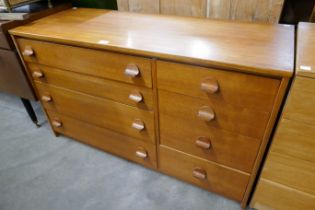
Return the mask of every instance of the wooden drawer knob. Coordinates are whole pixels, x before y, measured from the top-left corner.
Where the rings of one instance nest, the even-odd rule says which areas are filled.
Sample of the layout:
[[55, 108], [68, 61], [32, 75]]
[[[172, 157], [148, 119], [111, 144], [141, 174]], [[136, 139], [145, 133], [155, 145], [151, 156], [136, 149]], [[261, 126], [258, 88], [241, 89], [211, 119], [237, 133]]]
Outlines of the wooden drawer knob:
[[137, 150], [135, 154], [136, 154], [136, 156], [140, 158], [145, 159], [149, 156], [148, 155], [147, 151], [140, 149], [142, 150]]
[[52, 120], [52, 124], [54, 127], [58, 127], [58, 128], [62, 127], [62, 123], [60, 121], [54, 120], [53, 122]]
[[25, 50], [21, 53], [25, 56], [33, 56], [35, 54], [33, 49], [29, 46], [27, 46], [23, 49]]
[[134, 78], [140, 75], [140, 71], [138, 67], [136, 66], [138, 65], [132, 64], [128, 64], [125, 70], [125, 75], [129, 77]]
[[209, 107], [208, 106], [204, 106], [200, 108], [198, 112], [198, 116], [200, 119], [208, 122], [214, 119], [215, 119], [215, 114], [213, 110]]
[[39, 71], [34, 71], [32, 74], [33, 78], [43, 78], [44, 77], [44, 73], [43, 73]]
[[132, 91], [129, 95], [129, 99], [137, 103], [141, 103], [139, 102], [143, 101], [143, 97], [141, 93], [138, 91]]
[[52, 101], [52, 97], [50, 96], [45, 96], [47, 95], [41, 97], [42, 101], [47, 102], [51, 102]]
[[205, 170], [201, 168], [197, 168], [193, 169], [193, 174], [192, 172], [193, 177], [194, 177], [201, 180], [205, 180], [207, 178], [207, 174]]
[[140, 131], [144, 130], [145, 126], [143, 122], [139, 119], [135, 119], [132, 124], [132, 127], [137, 130]]
[[211, 143], [209, 138], [207, 137], [198, 137], [195, 143], [197, 147], [198, 146], [200, 148], [208, 150], [211, 148]]
[[200, 87], [202, 91], [207, 92], [205, 93], [213, 94], [217, 92], [218, 92], [219, 88], [219, 84], [218, 83], [215, 79], [211, 78], [205, 78], [201, 83]]

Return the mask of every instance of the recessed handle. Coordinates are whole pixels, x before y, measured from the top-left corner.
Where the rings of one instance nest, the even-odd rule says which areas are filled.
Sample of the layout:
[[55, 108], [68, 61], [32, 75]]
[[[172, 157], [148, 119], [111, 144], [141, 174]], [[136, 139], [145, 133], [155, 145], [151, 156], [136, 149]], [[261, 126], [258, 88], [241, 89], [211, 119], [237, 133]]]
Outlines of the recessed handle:
[[25, 56], [33, 56], [35, 53], [33, 49], [29, 46], [27, 46], [23, 49], [25, 50], [21, 53]]
[[198, 116], [200, 119], [208, 122], [214, 120], [215, 118], [215, 114], [213, 110], [211, 110], [213, 109], [207, 106], [205, 106], [201, 107], [198, 111]]
[[136, 154], [136, 156], [140, 158], [145, 159], [149, 156], [148, 155], [147, 151], [146, 151], [142, 149], [141, 150], [137, 150], [135, 154]]
[[137, 103], [141, 103], [139, 102], [143, 101], [143, 97], [141, 93], [138, 91], [132, 91], [129, 95], [129, 99]]
[[140, 75], [140, 71], [137, 65], [133, 64], [128, 64], [126, 68], [124, 74], [125, 72], [125, 75], [129, 77], [134, 78]]
[[205, 180], [207, 178], [207, 174], [205, 170], [201, 168], [195, 168], [192, 173], [193, 177], [194, 177], [201, 180]]
[[205, 92], [210, 94], [214, 94], [214, 93], [218, 92], [219, 88], [219, 84], [218, 84], [217, 80], [213, 79], [215, 78], [208, 77], [208, 78], [203, 79], [200, 86], [201, 90]]
[[52, 101], [52, 97], [50, 96], [45, 95], [41, 97], [42, 101], [47, 102], [51, 102]]
[[139, 119], [135, 119], [132, 124], [132, 127], [137, 130], [140, 131], [144, 130], [145, 126], [143, 122]]
[[44, 77], [44, 73], [39, 71], [34, 71], [32, 74], [33, 78], [43, 78]]
[[62, 122], [55, 120], [54, 121], [53, 119], [52, 124], [54, 127], [58, 127], [58, 128], [62, 127]]
[[202, 136], [200, 138], [199, 136], [195, 142], [196, 146], [198, 146], [200, 148], [208, 150], [212, 147], [211, 146], [210, 138]]

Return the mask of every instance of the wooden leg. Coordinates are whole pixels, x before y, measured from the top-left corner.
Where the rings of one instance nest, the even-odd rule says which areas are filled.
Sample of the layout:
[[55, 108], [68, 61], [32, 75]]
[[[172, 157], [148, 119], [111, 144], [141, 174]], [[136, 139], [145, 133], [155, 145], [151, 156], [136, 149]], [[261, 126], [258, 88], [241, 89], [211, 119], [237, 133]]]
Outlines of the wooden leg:
[[37, 127], [41, 127], [40, 126], [38, 122], [37, 117], [31, 104], [29, 100], [22, 98], [21, 99], [21, 100], [29, 116], [33, 122]]

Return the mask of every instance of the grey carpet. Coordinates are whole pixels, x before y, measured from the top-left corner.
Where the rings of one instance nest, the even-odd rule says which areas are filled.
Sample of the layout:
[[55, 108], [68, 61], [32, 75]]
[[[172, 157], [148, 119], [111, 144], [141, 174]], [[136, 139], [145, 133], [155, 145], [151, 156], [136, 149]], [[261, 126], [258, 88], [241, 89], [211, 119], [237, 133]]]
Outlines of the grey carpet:
[[0, 93], [0, 210], [102, 210], [184, 210], [240, 210], [239, 204], [235, 202], [164, 175], [82, 144], [65, 137], [55, 137], [52, 133], [38, 104], [34, 103], [42, 127], [36, 128], [31, 122], [18, 98]]

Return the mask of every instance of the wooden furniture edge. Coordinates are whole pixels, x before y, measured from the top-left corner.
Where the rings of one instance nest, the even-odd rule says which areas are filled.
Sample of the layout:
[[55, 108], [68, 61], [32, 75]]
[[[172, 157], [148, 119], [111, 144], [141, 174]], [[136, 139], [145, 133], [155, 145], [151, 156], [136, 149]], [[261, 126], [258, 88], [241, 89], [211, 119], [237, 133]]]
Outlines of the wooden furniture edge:
[[187, 56], [182, 56], [163, 53], [126, 48], [107, 44], [102, 45], [97, 43], [92, 43], [70, 40], [64, 39], [39, 36], [16, 32], [13, 28], [8, 32], [14, 36], [23, 38], [27, 38], [40, 41], [49, 42], [57, 44], [61, 44], [71, 46], [80, 47], [97, 50], [104, 50], [112, 52], [121, 53], [129, 55], [139, 56], [149, 58], [153, 58], [161, 60], [183, 63], [193, 65], [204, 67], [213, 68], [219, 68], [217, 69], [253, 74], [257, 74], [263, 76], [268, 76], [280, 78], [285, 77], [289, 78], [293, 76], [294, 72], [294, 67], [292, 63], [292, 69], [277, 69], [258, 67], [254, 67], [229, 63], [217, 62], [217, 61], [186, 57]]
[[[19, 46], [16, 41], [14, 36], [11, 35], [11, 40], [12, 38], [13, 43], [15, 46], [20, 59], [23, 66], [23, 69], [24, 73], [27, 77], [34, 91], [37, 98], [39, 98], [39, 94], [38, 91], [35, 87], [34, 81], [28, 70], [27, 72], [27, 66], [24, 61], [23, 56], [21, 53], [21, 48], [20, 50]], [[48, 122], [49, 121], [51, 120], [46, 110], [42, 105], [40, 102], [41, 106], [41, 107], [44, 113], [47, 118]], [[51, 123], [47, 123], [50, 125], [51, 129], [56, 137], [60, 136], [59, 135], [54, 129]]]
[[258, 152], [257, 157], [255, 161], [248, 185], [241, 203], [242, 208], [245, 208], [247, 205], [250, 197], [252, 193], [255, 181], [259, 178], [258, 172], [260, 168], [263, 164], [262, 165], [262, 161], [265, 155], [267, 146], [270, 141], [271, 136], [272, 138], [272, 133], [275, 129], [276, 122], [279, 115], [281, 111], [280, 112], [281, 105], [282, 107], [283, 100], [282, 100], [287, 92], [287, 90], [290, 80], [289, 78], [283, 78], [280, 83], [279, 90], [276, 97], [274, 106], [272, 110], [270, 118], [266, 127], [265, 133]]

